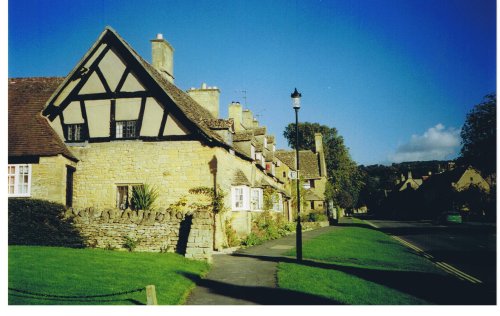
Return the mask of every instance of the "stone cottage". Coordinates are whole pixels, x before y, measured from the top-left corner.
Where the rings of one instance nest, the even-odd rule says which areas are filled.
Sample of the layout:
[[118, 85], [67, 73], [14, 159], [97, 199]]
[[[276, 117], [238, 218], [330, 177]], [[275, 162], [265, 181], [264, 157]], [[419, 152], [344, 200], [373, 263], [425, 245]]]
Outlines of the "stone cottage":
[[[123, 218], [132, 207], [131, 197], [135, 189], [146, 184], [158, 188], [157, 209], [164, 210], [174, 205], [189, 205], [198, 201], [199, 197], [192, 194], [193, 188], [219, 188], [224, 194], [224, 205], [228, 211], [222, 216], [215, 217], [213, 248], [217, 249], [224, 246], [224, 222], [229, 221], [238, 234], [245, 235], [250, 232], [253, 216], [264, 209], [264, 192], [272, 192], [272, 211], [291, 220], [289, 177], [276, 174], [276, 169], [285, 162], [277, 155], [274, 139], [249, 111], [236, 102], [229, 105], [229, 118], [219, 118], [219, 88], [202, 84], [200, 88], [192, 88], [184, 92], [174, 85], [173, 47], [159, 34], [152, 41], [152, 64], [148, 63], [131, 48], [112, 28], [106, 27], [89, 50], [65, 78], [9, 78], [9, 137], [8, 196], [37, 198], [61, 203], [74, 210], [92, 210], [108, 214], [107, 221], [117, 214]], [[310, 185], [324, 190], [325, 168], [319, 149], [314, 155], [312, 166], [308, 166], [307, 159], [302, 163]], [[323, 195], [319, 192], [312, 208], [320, 208]]]
[[[325, 155], [323, 147], [323, 139], [321, 133], [315, 133], [315, 150], [299, 150], [300, 169], [299, 174], [302, 182], [302, 186], [305, 191], [304, 196], [306, 202], [304, 212], [316, 211], [326, 211], [327, 207], [325, 196], [325, 188], [328, 180], [327, 175]], [[291, 151], [279, 150], [274, 153], [278, 160], [282, 162], [287, 166], [289, 170], [296, 170], [296, 151]], [[283, 177], [285, 177], [287, 170], [280, 168]]]

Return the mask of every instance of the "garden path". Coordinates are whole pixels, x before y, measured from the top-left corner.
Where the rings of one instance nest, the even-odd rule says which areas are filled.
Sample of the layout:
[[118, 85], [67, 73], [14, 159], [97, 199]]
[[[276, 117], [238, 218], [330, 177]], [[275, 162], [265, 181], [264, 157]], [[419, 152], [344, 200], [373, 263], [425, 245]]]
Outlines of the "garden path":
[[[231, 254], [214, 254], [211, 270], [205, 278], [200, 279], [190, 275], [185, 276], [194, 280], [197, 286], [191, 293], [187, 300], [186, 305], [244, 305], [251, 304], [274, 305], [284, 305], [331, 304], [332, 302], [323, 298], [299, 292], [277, 288], [277, 264], [280, 258], [286, 258], [283, 254], [295, 247], [297, 235], [293, 234], [282, 238], [266, 242], [260, 245], [238, 250]], [[303, 241], [310, 239], [330, 231], [336, 227], [331, 226], [303, 232]]]

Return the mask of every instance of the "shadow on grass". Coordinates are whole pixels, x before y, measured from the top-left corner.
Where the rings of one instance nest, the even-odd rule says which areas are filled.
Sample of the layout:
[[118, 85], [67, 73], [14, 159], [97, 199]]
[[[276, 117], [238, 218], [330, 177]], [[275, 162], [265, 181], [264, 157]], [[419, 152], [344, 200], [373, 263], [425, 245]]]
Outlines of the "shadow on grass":
[[203, 279], [194, 274], [182, 272], [178, 272], [178, 273], [191, 280], [199, 287], [207, 288], [210, 292], [232, 298], [264, 305], [338, 305], [339, 303], [333, 300], [318, 296], [296, 291], [278, 288], [244, 286], [231, 284], [207, 279]]
[[[303, 260], [300, 264], [306, 266], [339, 271], [345, 273], [409, 294], [434, 304], [445, 305], [492, 305], [496, 304], [496, 293], [493, 291], [489, 291], [483, 286], [469, 283], [447, 275], [409, 271], [381, 270], [347, 266], [331, 263], [327, 263], [310, 260]], [[249, 257], [265, 261], [299, 264], [294, 258], [265, 256], [258, 256], [240, 253], [236, 253], [232, 256]]]
[[[76, 304], [87, 305], [96, 305], [100, 303], [123, 302], [127, 302], [136, 305], [146, 305], [138, 300], [123, 296], [129, 296], [133, 293], [142, 292], [142, 289], [137, 289], [129, 291], [104, 294], [75, 296], [69, 295], [59, 295], [40, 293], [8, 287], [9, 303], [11, 305], [39, 305], [32, 302], [43, 301], [49, 301], [48, 305], [59, 305], [63, 302], [74, 305]], [[21, 300], [16, 302], [14, 298], [20, 298]]]
[[[34, 301], [45, 301], [52, 302], [48, 305], [63, 305], [60, 303], [64, 302], [70, 305], [96, 305], [100, 303], [111, 303], [122, 302], [121, 305], [125, 305], [126, 302], [135, 305], [145, 305], [145, 304], [137, 300], [129, 298], [117, 299], [97, 299], [93, 300], [81, 299], [65, 299], [45, 297], [37, 297], [25, 294], [21, 294], [9, 293], [9, 305], [40, 305], [42, 304], [32, 303]], [[12, 302], [11, 298], [20, 298], [22, 302]]]

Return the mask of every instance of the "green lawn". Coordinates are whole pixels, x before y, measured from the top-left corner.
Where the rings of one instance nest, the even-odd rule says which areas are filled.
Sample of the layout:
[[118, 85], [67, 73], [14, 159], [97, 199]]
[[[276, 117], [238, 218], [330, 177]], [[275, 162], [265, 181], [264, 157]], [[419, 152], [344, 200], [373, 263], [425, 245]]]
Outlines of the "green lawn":
[[45, 304], [56, 305], [69, 304], [73, 305], [82, 304], [96, 305], [101, 304], [121, 305], [126, 304], [146, 304], [146, 295], [145, 291], [115, 296], [106, 296], [88, 299], [81, 298], [72, 300], [28, 294], [20, 291], [50, 295], [71, 296], [90, 296], [116, 293], [143, 288], [150, 284], [155, 285], [156, 289], [158, 304], [165, 305], [182, 304], [190, 290], [195, 286], [193, 282], [181, 274], [185, 273], [192, 275], [203, 275], [207, 273], [209, 265], [203, 262], [189, 260], [176, 254], [127, 252], [92, 249], [77, 249], [54, 247], [28, 246], [9, 246], [9, 304]]
[[[411, 252], [390, 237], [378, 231], [363, 226], [361, 221], [355, 220], [355, 225], [337, 227], [331, 232], [304, 243], [303, 248], [304, 263], [283, 262], [279, 264], [278, 279], [279, 287], [326, 297], [337, 303], [362, 305], [375, 304], [389, 305], [398, 304], [429, 304], [428, 297], [429, 290], [428, 286], [441, 281], [444, 277], [443, 273], [427, 260]], [[295, 256], [295, 251], [288, 254]]]

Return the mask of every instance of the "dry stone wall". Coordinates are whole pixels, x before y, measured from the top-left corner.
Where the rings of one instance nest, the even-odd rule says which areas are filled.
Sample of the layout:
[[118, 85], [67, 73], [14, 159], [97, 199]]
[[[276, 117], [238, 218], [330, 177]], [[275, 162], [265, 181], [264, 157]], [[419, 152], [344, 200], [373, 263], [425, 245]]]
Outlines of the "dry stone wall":
[[212, 214], [204, 209], [186, 213], [181, 211], [167, 209], [162, 211], [123, 210], [115, 209], [99, 210], [91, 208], [80, 210], [68, 210], [64, 217], [72, 219], [73, 225], [79, 232], [86, 246], [90, 247], [110, 249], [126, 249], [125, 245], [128, 238], [136, 243], [135, 251], [152, 252], [179, 252], [190, 258], [211, 261], [213, 238]]

